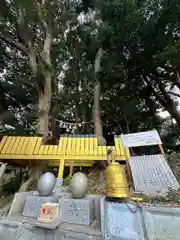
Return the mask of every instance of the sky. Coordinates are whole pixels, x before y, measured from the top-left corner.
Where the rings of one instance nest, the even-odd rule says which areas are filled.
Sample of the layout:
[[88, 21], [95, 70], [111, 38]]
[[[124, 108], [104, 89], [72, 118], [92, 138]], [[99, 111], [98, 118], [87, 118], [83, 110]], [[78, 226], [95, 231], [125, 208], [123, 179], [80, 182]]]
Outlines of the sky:
[[[173, 96], [171, 95], [172, 98], [175, 102], [176, 100], [178, 110], [180, 111], [180, 98], [178, 97]], [[170, 116], [171, 115], [167, 112], [169, 111], [162, 111], [158, 114], [163, 118], [166, 118]], [[175, 86], [175, 88], [174, 86], [172, 90], [171, 88], [171, 93], [172, 92], [176, 93], [180, 95], [180, 91], [178, 87]], [[167, 89], [167, 91], [170, 90], [170, 89]], [[175, 123], [175, 120], [174, 121]]]

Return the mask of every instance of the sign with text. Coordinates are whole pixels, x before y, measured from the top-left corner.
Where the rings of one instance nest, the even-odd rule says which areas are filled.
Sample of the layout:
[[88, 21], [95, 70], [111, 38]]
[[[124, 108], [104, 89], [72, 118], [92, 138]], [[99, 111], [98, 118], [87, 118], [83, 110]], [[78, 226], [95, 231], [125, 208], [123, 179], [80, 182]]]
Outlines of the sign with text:
[[150, 131], [135, 133], [122, 135], [122, 139], [123, 147], [127, 148], [131, 147], [148, 146], [153, 145], [157, 145], [162, 144], [160, 137], [157, 131], [155, 130], [151, 131]]
[[57, 218], [58, 218], [59, 212], [59, 204], [55, 203], [44, 203], [46, 204], [42, 204], [40, 208], [40, 213], [38, 219], [39, 222], [49, 223], [53, 221]]

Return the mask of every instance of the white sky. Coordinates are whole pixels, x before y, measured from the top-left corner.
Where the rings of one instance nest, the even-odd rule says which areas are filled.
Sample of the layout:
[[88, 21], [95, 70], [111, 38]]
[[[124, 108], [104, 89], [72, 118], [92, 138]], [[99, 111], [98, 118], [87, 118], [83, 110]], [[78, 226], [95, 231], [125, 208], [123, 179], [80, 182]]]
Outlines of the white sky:
[[[163, 111], [158, 114], [158, 115], [162, 117], [162, 118], [166, 118], [170, 116], [171, 115], [167, 112], [169, 111]], [[171, 95], [172, 99], [177, 102], [178, 106], [177, 107], [180, 112], [180, 98], [175, 96]], [[179, 91], [178, 87], [175, 86], [171, 91], [180, 95], [180, 89]]]
[[170, 116], [170, 115], [167, 111], [163, 111], [158, 114], [158, 115], [163, 118], [166, 118]]

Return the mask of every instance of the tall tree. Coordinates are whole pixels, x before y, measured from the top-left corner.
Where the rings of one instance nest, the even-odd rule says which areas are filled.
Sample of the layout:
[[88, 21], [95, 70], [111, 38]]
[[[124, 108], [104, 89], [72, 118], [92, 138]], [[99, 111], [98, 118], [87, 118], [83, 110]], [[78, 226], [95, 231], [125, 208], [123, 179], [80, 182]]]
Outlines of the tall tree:
[[28, 60], [32, 75], [35, 80], [38, 91], [38, 112], [37, 133], [43, 135], [48, 129], [48, 125], [49, 113], [51, 109], [51, 104], [53, 92], [53, 87], [55, 78], [58, 74], [55, 68], [57, 59], [57, 54], [52, 54], [54, 48], [56, 45], [56, 51], [61, 51], [60, 46], [60, 39], [63, 39], [64, 30], [66, 29], [66, 24], [67, 16], [69, 16], [68, 20], [71, 21], [70, 12], [70, 6], [67, 2], [57, 1], [46, 1], [44, 0], [40, 1], [36, 0], [30, 1], [11, 1], [2, 0], [0, 29], [1, 28], [0, 38], [2, 42], [6, 43], [8, 47], [16, 48], [17, 53]]

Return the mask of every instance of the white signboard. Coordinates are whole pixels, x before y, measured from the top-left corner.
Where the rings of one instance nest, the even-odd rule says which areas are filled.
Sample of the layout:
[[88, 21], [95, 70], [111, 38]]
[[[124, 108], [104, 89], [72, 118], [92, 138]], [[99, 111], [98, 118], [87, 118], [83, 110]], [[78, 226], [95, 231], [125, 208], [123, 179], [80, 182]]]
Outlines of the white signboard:
[[128, 134], [122, 135], [122, 142], [124, 147], [135, 147], [144, 146], [157, 145], [162, 144], [160, 137], [157, 131], [155, 130], [151, 131], [143, 132]]

